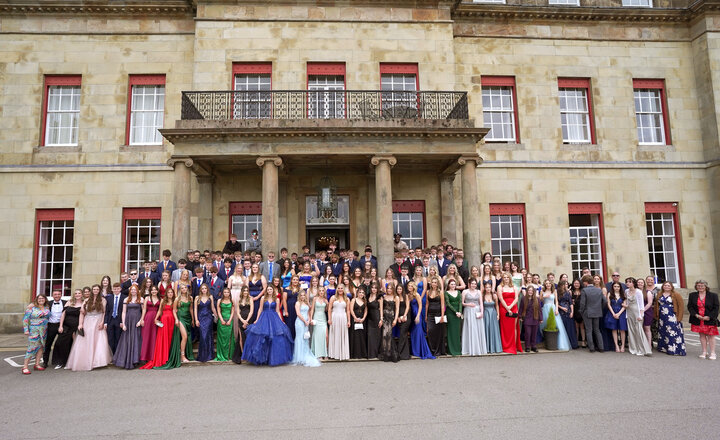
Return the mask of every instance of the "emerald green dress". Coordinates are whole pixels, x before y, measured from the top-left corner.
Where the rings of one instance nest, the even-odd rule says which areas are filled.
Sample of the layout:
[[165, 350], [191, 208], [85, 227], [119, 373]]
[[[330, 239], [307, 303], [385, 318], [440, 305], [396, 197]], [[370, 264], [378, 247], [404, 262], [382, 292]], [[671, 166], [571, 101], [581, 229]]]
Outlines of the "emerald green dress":
[[446, 292], [445, 293], [446, 316], [447, 322], [447, 351], [449, 355], [458, 356], [462, 354], [461, 334], [462, 326], [462, 319], [456, 316], [456, 312], [462, 313], [462, 307], [461, 302], [462, 294], [457, 290], [457, 296], [454, 298]]
[[193, 303], [189, 301], [187, 302], [179, 302], [177, 312], [178, 318], [185, 328], [187, 338], [185, 351], [185, 355], [188, 360], [194, 360], [193, 351], [191, 332], [192, 320], [190, 309]]
[[168, 360], [164, 365], [157, 367], [152, 368], [154, 369], [167, 370], [176, 368], [180, 367], [182, 362], [180, 346], [181, 346], [181, 333], [177, 325], [174, 329], [170, 348], [169, 353]]
[[[216, 361], [230, 361], [234, 350], [235, 340], [234, 342], [233, 325], [222, 325], [218, 319], [217, 328]], [[220, 303], [221, 314], [223, 321], [229, 321], [232, 314], [233, 303]]]

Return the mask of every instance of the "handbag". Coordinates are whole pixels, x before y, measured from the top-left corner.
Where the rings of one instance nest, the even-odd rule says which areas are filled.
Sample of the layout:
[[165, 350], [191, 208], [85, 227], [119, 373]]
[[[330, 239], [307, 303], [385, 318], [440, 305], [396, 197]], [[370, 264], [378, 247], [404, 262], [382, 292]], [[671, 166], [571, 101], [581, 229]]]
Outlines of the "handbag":
[[519, 317], [518, 313], [508, 312], [506, 312], [506, 317], [513, 318], [517, 318]]
[[77, 330], [77, 334], [82, 337], [84, 337], [85, 336], [84, 329], [81, 328]]
[[303, 338], [307, 340], [308, 339], [310, 339], [310, 331], [308, 330], [309, 331], [305, 331], [303, 335]]

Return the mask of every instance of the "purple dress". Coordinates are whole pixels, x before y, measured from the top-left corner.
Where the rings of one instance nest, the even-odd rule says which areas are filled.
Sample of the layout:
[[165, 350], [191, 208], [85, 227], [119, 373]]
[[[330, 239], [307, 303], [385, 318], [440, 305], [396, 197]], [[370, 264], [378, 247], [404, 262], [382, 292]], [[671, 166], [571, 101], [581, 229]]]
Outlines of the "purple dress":
[[140, 320], [142, 313], [142, 305], [138, 303], [130, 303], [126, 305], [125, 329], [122, 333], [115, 353], [113, 357], [113, 364], [118, 367], [128, 369], [134, 369], [136, 364], [140, 362], [140, 355], [142, 344], [142, 330], [136, 326]]

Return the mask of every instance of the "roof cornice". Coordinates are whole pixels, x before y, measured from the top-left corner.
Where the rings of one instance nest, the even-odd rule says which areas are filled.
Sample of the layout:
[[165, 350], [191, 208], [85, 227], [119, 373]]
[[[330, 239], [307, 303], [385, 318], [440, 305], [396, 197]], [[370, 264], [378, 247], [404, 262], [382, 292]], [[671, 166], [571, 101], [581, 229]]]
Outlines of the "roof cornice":
[[141, 15], [156, 15], [161, 14], [165, 16], [194, 15], [195, 9], [192, 0], [169, 0], [165, 1], [147, 0], [128, 0], [124, 1], [92, 0], [37, 0], [33, 1], [27, 0], [0, 0], [0, 14], [7, 15], [29, 15], [33, 14], [62, 15], [73, 14], [126, 16]]

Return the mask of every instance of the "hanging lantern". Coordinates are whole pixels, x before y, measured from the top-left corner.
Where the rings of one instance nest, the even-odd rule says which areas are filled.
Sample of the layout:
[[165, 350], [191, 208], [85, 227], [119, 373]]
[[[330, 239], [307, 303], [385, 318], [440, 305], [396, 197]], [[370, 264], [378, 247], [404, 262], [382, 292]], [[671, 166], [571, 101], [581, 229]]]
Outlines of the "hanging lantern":
[[318, 188], [317, 205], [318, 217], [322, 219], [334, 219], [337, 215], [337, 189], [335, 184], [331, 177], [325, 176], [321, 178]]

